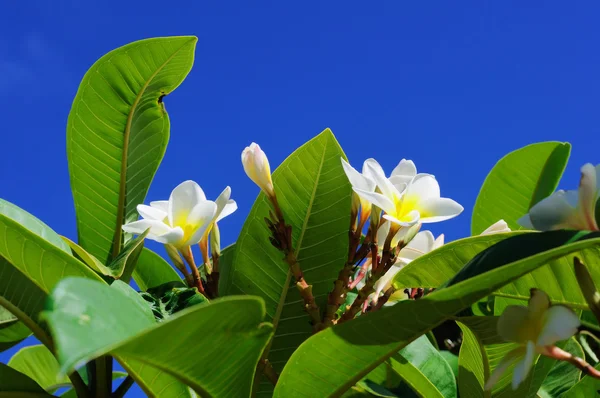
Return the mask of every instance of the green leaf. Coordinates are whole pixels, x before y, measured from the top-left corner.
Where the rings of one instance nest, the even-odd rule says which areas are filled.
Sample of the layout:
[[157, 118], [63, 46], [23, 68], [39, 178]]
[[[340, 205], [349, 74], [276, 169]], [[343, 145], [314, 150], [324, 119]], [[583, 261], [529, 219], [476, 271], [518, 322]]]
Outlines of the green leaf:
[[[572, 243], [506, 264], [498, 264], [496, 268], [449, 287], [440, 289], [416, 301], [402, 301], [395, 305], [322, 331], [313, 336], [298, 348], [282, 372], [275, 390], [275, 397], [286, 397], [292, 394], [298, 395], [329, 396], [343, 393], [381, 363], [415, 339], [458, 312], [510, 282], [546, 264], [564, 260], [564, 264], [575, 255], [582, 257], [597, 252], [600, 239], [596, 238]], [[487, 269], [483, 264], [480, 269]]]
[[159, 286], [169, 282], [181, 282], [181, 278], [171, 265], [160, 256], [149, 249], [143, 248], [137, 262], [137, 264], [133, 271], [132, 276], [137, 285], [142, 291], [146, 291], [150, 288]]
[[[111, 286], [76, 278], [69, 278], [62, 281], [52, 293], [49, 310], [45, 315], [56, 342], [58, 358], [63, 371], [70, 371], [77, 365], [99, 356], [107, 354], [113, 355], [129, 372], [136, 367], [130, 365], [130, 361], [163, 371], [192, 387], [202, 396], [232, 397], [249, 396], [256, 364], [272, 332], [271, 325], [262, 323], [265, 314], [264, 306], [258, 297], [232, 297], [215, 300], [209, 304], [191, 307], [176, 314], [166, 321], [156, 324], [147, 305], [147, 312], [128, 294]], [[138, 381], [136, 374], [132, 371], [131, 376]], [[187, 334], [181, 331], [196, 331]]]
[[34, 216], [15, 205], [5, 200], [0, 199], [0, 215], [1, 215], [21, 225], [31, 233], [36, 235], [46, 241], [63, 251], [70, 254], [71, 252], [69, 248], [59, 235], [54, 232], [51, 228]]
[[448, 398], [457, 396], [457, 390], [456, 381], [454, 375], [450, 366], [442, 356], [433, 346], [424, 334], [399, 351], [399, 353], [390, 358], [390, 363], [392, 370], [420, 396], [427, 397], [441, 397]]
[[111, 275], [111, 269], [102, 263], [95, 257], [89, 253], [79, 245], [67, 238], [63, 236], [62, 238], [72, 250], [73, 254], [77, 256], [80, 260], [93, 270], [102, 275], [109, 276]]
[[513, 236], [517, 236], [524, 233], [520, 232], [506, 233], [478, 236], [461, 239], [448, 243], [437, 249], [412, 261], [398, 272], [394, 278], [394, 285], [397, 289], [401, 289], [413, 287], [434, 288], [438, 288], [453, 277], [459, 271], [477, 254], [499, 242]]
[[490, 374], [489, 364], [487, 356], [483, 346], [477, 335], [471, 331], [469, 327], [460, 322], [458, 323], [463, 333], [463, 339], [460, 350], [459, 359], [459, 366], [458, 387], [461, 398], [468, 398], [491, 397], [490, 392], [484, 390], [484, 385]]
[[9, 326], [0, 329], [0, 352], [7, 350], [12, 347], [19, 343], [32, 334], [31, 330], [22, 322], [17, 322]]
[[0, 306], [0, 328], [6, 327], [11, 325], [18, 321], [16, 317], [9, 311], [3, 307]]
[[[578, 383], [581, 373], [579, 369], [564, 361], [554, 361], [552, 368], [545, 378], [540, 388], [537, 392], [537, 396], [544, 398], [557, 398], [563, 396], [563, 394]], [[565, 350], [580, 358], [584, 356], [583, 350], [579, 344], [572, 338], [566, 344]]]
[[30, 214], [3, 200], [0, 204], [0, 276], [0, 304], [20, 319], [36, 336], [43, 344], [49, 344], [46, 334], [37, 323], [39, 313], [42, 309], [44, 301], [49, 290], [55, 286], [61, 278], [69, 276], [81, 276], [100, 281], [100, 277], [70, 254], [70, 249], [54, 231]]
[[441, 355], [446, 361], [452, 370], [455, 379], [458, 379], [459, 371], [459, 357], [451, 352], [446, 350], [442, 350], [438, 352], [441, 354]]
[[555, 190], [562, 175], [570, 154], [570, 144], [558, 142], [543, 142], [529, 145], [508, 154], [498, 161], [486, 178], [478, 196], [473, 211], [471, 230], [472, 235], [478, 235], [491, 225], [499, 220], [504, 219], [512, 230], [523, 229], [516, 221], [527, 213], [531, 207], [542, 199], [550, 195]]
[[13, 397], [26, 398], [49, 398], [53, 396], [49, 394], [31, 378], [0, 362], [0, 398], [9, 398]]
[[208, 299], [198, 292], [196, 288], [190, 288], [181, 282], [169, 282], [141, 293], [141, 297], [149, 304], [152, 309], [155, 318], [160, 321], [164, 320], [170, 317], [174, 314], [184, 309], [195, 305], [208, 303]]
[[[584, 376], [581, 380], [567, 391], [561, 398], [586, 398], [593, 397], [597, 396], [600, 390], [600, 380], [589, 376]], [[595, 369], [600, 370], [600, 364], [596, 365]]]
[[44, 345], [35, 345], [22, 348], [12, 357], [8, 363], [9, 366], [26, 375], [35, 381], [45, 390], [52, 393], [61, 387], [71, 385], [69, 378], [64, 375], [59, 376], [59, 365], [53, 354]]
[[189, 387], [182, 383], [174, 377], [160, 369], [150, 366], [145, 361], [137, 361], [130, 358], [116, 358], [121, 365], [132, 377], [140, 388], [150, 397], [171, 398], [197, 398], [197, 396]]
[[122, 236], [121, 224], [137, 219], [136, 205], [142, 203], [155, 173], [165, 152], [169, 136], [170, 122], [162, 98], [177, 88], [192, 68], [197, 37], [177, 37], [154, 38], [134, 42], [114, 50], [100, 58], [85, 74], [73, 103], [68, 119], [67, 134], [67, 150], [70, 176], [75, 205], [80, 246], [106, 264], [121, 251], [121, 246], [131, 239], [130, 235]]
[[109, 266], [112, 276], [116, 279], [121, 279], [128, 283], [130, 280], [138, 260], [144, 247], [144, 240], [149, 233], [149, 229], [144, 232], [145, 233], [139, 235], [134, 239], [128, 242], [125, 246], [122, 251], [112, 263]]
[[[328, 294], [347, 258], [349, 221], [351, 200], [351, 187], [341, 165], [341, 158], [346, 157], [331, 131], [327, 129], [291, 154], [277, 169], [273, 175], [274, 186], [287, 223], [292, 226], [295, 251], [307, 282], [313, 285], [313, 294], [318, 304], [324, 309]], [[272, 321], [277, 329], [271, 346], [267, 349], [269, 359], [276, 371], [280, 370], [297, 347], [313, 333], [308, 318], [304, 311], [300, 296], [292, 281], [292, 275], [283, 259], [283, 254], [271, 245], [269, 239], [270, 233], [263, 219], [268, 216], [271, 207], [265, 195], [261, 193], [251, 210], [237, 241], [231, 266], [222, 276], [219, 291], [226, 295], [238, 294], [257, 295], [265, 300], [268, 321]], [[264, 380], [264, 389], [272, 389], [268, 382]]]

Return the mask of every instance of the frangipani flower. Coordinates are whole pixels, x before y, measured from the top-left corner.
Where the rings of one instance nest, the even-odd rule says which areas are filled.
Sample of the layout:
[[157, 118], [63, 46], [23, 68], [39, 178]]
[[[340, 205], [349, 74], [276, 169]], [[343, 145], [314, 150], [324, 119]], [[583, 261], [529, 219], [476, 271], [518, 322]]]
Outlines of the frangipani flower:
[[268, 196], [272, 198], [275, 195], [271, 175], [270, 167], [268, 159], [265, 154], [261, 149], [259, 145], [253, 142], [250, 146], [244, 149], [241, 156], [243, 166], [246, 173], [251, 180]]
[[498, 320], [497, 329], [500, 336], [507, 341], [518, 343], [519, 347], [511, 351], [503, 358], [486, 383], [485, 389], [489, 391], [511, 364], [515, 364], [512, 381], [512, 388], [516, 389], [527, 377], [538, 353], [557, 359], [557, 351], [563, 351], [553, 345], [558, 341], [568, 339], [577, 333], [580, 321], [577, 315], [567, 307], [559, 305], [551, 305], [548, 295], [543, 291], [536, 289], [532, 289], [528, 306], [508, 306]]
[[[435, 239], [433, 235], [430, 231], [426, 230], [417, 233], [407, 246], [401, 249], [398, 255], [396, 262], [374, 285], [375, 290], [372, 301], [376, 305], [381, 293], [388, 289], [391, 285], [395, 275], [403, 268], [412, 261], [423, 255], [428, 253], [440, 247], [444, 244], [444, 235], [442, 234]], [[385, 221], [380, 228], [384, 228], [387, 223], [387, 228], [389, 231], [389, 222]], [[391, 305], [393, 300], [387, 301]]]
[[[140, 234], [150, 228], [148, 238], [164, 244], [170, 244], [179, 249], [198, 243], [217, 216], [218, 204], [212, 201], [206, 200], [205, 194], [198, 184], [193, 181], [188, 180], [177, 186], [172, 192], [168, 201], [159, 201], [151, 202], [150, 206], [138, 205], [137, 209], [143, 219], [126, 224], [122, 227], [125, 232]], [[227, 207], [229, 196], [227, 192], [227, 200], [221, 199], [221, 203], [225, 201], [221, 213], [226, 215], [231, 213], [231, 206]]]
[[[371, 161], [376, 161], [373, 159], [368, 159], [363, 163], [362, 174], [352, 167], [348, 162], [341, 158], [342, 166], [347, 177], [352, 187], [364, 190], [370, 192], [375, 192], [376, 184], [369, 174], [367, 166]], [[363, 225], [369, 217], [371, 213], [371, 202], [368, 201], [359, 196], [358, 198], [360, 203], [361, 212], [360, 225]]]
[[559, 190], [532, 207], [529, 213], [519, 220], [519, 224], [527, 228], [543, 231], [562, 229], [591, 230], [595, 231], [599, 230], [595, 212], [597, 203], [600, 196], [600, 165], [594, 166], [588, 162], [581, 169], [581, 177], [578, 190]]
[[412, 170], [408, 169], [415, 165], [410, 161], [406, 161], [399, 166], [404, 174], [393, 175], [388, 179], [381, 168], [373, 167], [370, 163], [368, 166], [380, 192], [371, 192], [357, 188], [353, 190], [361, 197], [382, 209], [385, 213], [383, 217], [395, 224], [394, 228], [411, 226], [419, 222], [424, 223], [438, 222], [452, 218], [458, 215], [463, 211], [463, 207], [453, 200], [446, 198], [441, 198], [439, 185], [434, 176], [427, 174], [417, 174], [411, 178]]
[[499, 233], [511, 232], [511, 229], [509, 228], [507, 223], [502, 219], [493, 224], [481, 233], [480, 236], [487, 235], [489, 235]]

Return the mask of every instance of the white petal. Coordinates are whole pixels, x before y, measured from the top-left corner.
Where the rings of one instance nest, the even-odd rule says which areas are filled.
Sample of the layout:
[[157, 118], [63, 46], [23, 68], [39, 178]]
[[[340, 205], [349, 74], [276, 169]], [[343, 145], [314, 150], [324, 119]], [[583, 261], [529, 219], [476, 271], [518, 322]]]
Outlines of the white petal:
[[394, 265], [376, 282], [374, 286], [375, 290], [374, 299], [375, 304], [381, 293], [388, 289], [390, 287], [394, 277], [403, 267], [403, 265], [399, 266]]
[[149, 233], [147, 237], [149, 239], [157, 241], [161, 243], [172, 243], [170, 242], [164, 242], [157, 238], [162, 235], [168, 234], [174, 230], [163, 222], [155, 220], [144, 219], [127, 224], [122, 227], [124, 231], [129, 233], [140, 234], [144, 233], [148, 229], [150, 229]]
[[390, 226], [391, 226], [389, 221], [385, 220], [380, 225], [377, 231], [377, 241], [379, 248], [383, 248], [384, 243], [390, 230]]
[[393, 202], [387, 197], [379, 193], [366, 191], [355, 188], [354, 191], [362, 198], [366, 200], [376, 206], [377, 206], [386, 212], [391, 213], [395, 212], [395, 206]]
[[498, 233], [511, 232], [511, 229], [509, 228], [507, 223], [502, 219], [493, 224], [481, 233], [480, 235], [488, 235]]
[[188, 180], [177, 186], [172, 192], [169, 201], [169, 209], [168, 214], [169, 222], [171, 226], [185, 225], [188, 216], [192, 209], [199, 203], [206, 200], [204, 193], [198, 184], [194, 181]]
[[410, 185], [408, 186], [406, 194], [407, 198], [415, 196], [419, 201], [424, 200], [430, 199], [440, 198], [440, 188], [438, 183], [434, 176], [430, 175], [420, 174], [414, 178]]
[[384, 173], [382, 169], [373, 165], [373, 163], [366, 163], [366, 169], [370, 172], [366, 174], [368, 174], [375, 182], [383, 195], [393, 201], [395, 198], [399, 198], [401, 195], [397, 189], [387, 178]]
[[406, 248], [409, 248], [418, 251], [422, 253], [428, 253], [432, 248], [435, 240], [433, 235], [430, 231], [426, 230], [418, 233], [415, 236], [408, 244]]
[[164, 201], [154, 201], [150, 202], [150, 206], [163, 211], [163, 212], [168, 213], [168, 206], [169, 202], [166, 200], [162, 200]]
[[432, 251], [444, 245], [444, 242], [445, 238], [444, 234], [440, 234], [435, 240], [432, 249]]
[[368, 158], [370, 159], [365, 160], [363, 164], [362, 173], [365, 177], [372, 179], [370, 180], [376, 181], [374, 177], [374, 173], [377, 173], [382, 175], [385, 176], [385, 173], [383, 169], [379, 163], [374, 159], [372, 158]]
[[486, 382], [484, 389], [487, 391], [491, 390], [494, 385], [499, 381], [501, 377], [512, 364], [521, 358], [525, 351], [523, 347], [519, 347], [509, 352], [500, 362], [497, 366], [492, 373], [490, 377]]
[[137, 206], [138, 213], [145, 219], [155, 220], [159, 221], [164, 222], [165, 218], [167, 218], [167, 212], [151, 206], [148, 206], [141, 204]]
[[228, 202], [218, 216], [216, 220], [217, 223], [219, 221], [236, 211], [238, 207], [236, 202], [233, 200], [229, 200]]
[[531, 229], [531, 230], [535, 229], [531, 221], [530, 216], [529, 214], [526, 214], [517, 221], [518, 224], [527, 229]]
[[578, 195], [577, 191], [564, 191], [560, 190], [539, 202], [530, 209], [529, 215], [531, 223], [536, 230], [542, 231], [546, 231], [563, 228], [564, 223], [576, 215], [576, 208], [578, 200]]
[[237, 209], [237, 205], [235, 201], [230, 199], [231, 189], [228, 185], [223, 191], [216, 200], [215, 202], [217, 206], [216, 215], [215, 213], [216, 220], [214, 221], [218, 221], [233, 213]]
[[192, 226], [194, 231], [184, 244], [186, 246], [198, 243], [214, 219], [217, 209], [215, 202], [209, 201], [203, 201], [196, 205], [189, 214], [188, 221], [188, 225]]
[[410, 160], [402, 159], [399, 163], [394, 169], [391, 174], [391, 176], [403, 176], [412, 178], [412, 177], [416, 176], [417, 172], [416, 166], [415, 166], [414, 162]]
[[453, 200], [446, 198], [433, 198], [426, 200], [419, 204], [419, 208], [421, 215], [421, 221], [424, 223], [429, 223], [447, 220], [458, 216], [464, 209], [462, 206]]
[[592, 164], [588, 163], [581, 168], [581, 177], [579, 187], [579, 204], [578, 208], [581, 220], [587, 225], [587, 229], [592, 230], [598, 230], [595, 218], [595, 210], [598, 193], [597, 179], [596, 170]]
[[533, 365], [536, 356], [535, 349], [535, 344], [529, 340], [526, 347], [526, 351], [525, 355], [522, 360], [518, 362], [515, 366], [513, 373], [512, 386], [513, 390], [516, 390], [521, 383], [526, 379]]
[[576, 334], [581, 323], [577, 315], [570, 308], [560, 305], [551, 306], [545, 313], [542, 330], [538, 338], [537, 345], [542, 346], [552, 345], [559, 341], [567, 339]]
[[179, 247], [184, 236], [184, 231], [179, 227], [175, 227], [166, 233], [159, 235], [148, 235], [148, 238], [164, 244], [169, 244], [174, 246]]
[[376, 185], [374, 181], [369, 178], [364, 176], [355, 169], [347, 162], [342, 158], [341, 160], [344, 171], [353, 188], [361, 189], [367, 191], [374, 191]]
[[[402, 186], [406, 187], [413, 179], [413, 177], [397, 175], [389, 177], [389, 181], [396, 187], [402, 187]], [[400, 192], [401, 192], [405, 189], [401, 189]]]
[[497, 330], [498, 334], [503, 340], [525, 344], [521, 332], [523, 329], [528, 327], [528, 323], [529, 311], [528, 307], [516, 305], [511, 305], [506, 307], [499, 319], [497, 323]]
[[389, 214], [383, 214], [383, 218], [403, 227], [411, 227], [415, 225], [420, 222], [420, 213], [415, 210], [411, 211], [403, 217], [403, 220], [399, 220], [391, 215]]

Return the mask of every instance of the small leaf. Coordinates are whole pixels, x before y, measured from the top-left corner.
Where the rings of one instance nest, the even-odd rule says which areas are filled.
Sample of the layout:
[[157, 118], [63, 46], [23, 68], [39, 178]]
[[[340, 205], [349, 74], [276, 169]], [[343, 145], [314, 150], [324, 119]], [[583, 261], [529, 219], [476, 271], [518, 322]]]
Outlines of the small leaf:
[[0, 328], [0, 352], [7, 350], [12, 347], [19, 343], [32, 334], [31, 330], [25, 326], [23, 322], [17, 322], [5, 327]]
[[66, 242], [71, 249], [73, 253], [77, 255], [78, 258], [92, 269], [102, 275], [111, 276], [112, 273], [110, 268], [106, 266], [80, 246], [66, 237], [62, 236], [61, 238]]
[[159, 286], [169, 282], [181, 282], [179, 275], [170, 264], [166, 262], [163, 258], [149, 249], [143, 248], [137, 262], [137, 264], [133, 271], [132, 277], [138, 286], [142, 291], [146, 291], [150, 288]]
[[181, 282], [168, 282], [168, 283], [149, 289], [145, 292], [141, 293], [141, 297], [150, 305], [154, 314], [155, 318], [159, 321], [165, 320], [174, 314], [184, 309], [195, 305], [208, 303], [208, 299], [198, 292], [196, 288], [190, 288]]
[[20, 350], [12, 357], [8, 363], [9, 366], [26, 375], [35, 381], [45, 390], [51, 393], [55, 392], [58, 388], [71, 385], [69, 378], [64, 375], [59, 377], [59, 365], [53, 354], [43, 345], [35, 345], [33, 346], [25, 347]]
[[148, 228], [144, 233], [139, 235], [125, 246], [122, 251], [114, 261], [108, 266], [111, 271], [111, 275], [116, 279], [121, 279], [128, 283], [130, 279], [144, 246], [144, 240], [150, 231]]
[[491, 225], [499, 220], [504, 219], [512, 230], [523, 229], [516, 221], [526, 214], [533, 205], [554, 192], [562, 175], [570, 154], [570, 144], [558, 142], [544, 142], [530, 145], [512, 152], [500, 159], [485, 179], [476, 201], [473, 211], [471, 230], [472, 235], [478, 235]]

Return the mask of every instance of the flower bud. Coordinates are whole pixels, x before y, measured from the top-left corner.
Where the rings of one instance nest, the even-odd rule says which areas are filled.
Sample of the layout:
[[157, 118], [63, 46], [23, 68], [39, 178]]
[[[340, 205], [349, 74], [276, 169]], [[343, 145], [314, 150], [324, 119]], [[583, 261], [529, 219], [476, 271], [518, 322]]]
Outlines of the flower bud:
[[275, 197], [274, 189], [271, 177], [270, 165], [267, 157], [258, 144], [253, 143], [248, 147], [246, 147], [242, 153], [241, 157], [244, 169], [249, 178], [260, 187], [265, 194], [270, 197]]
[[220, 249], [220, 232], [217, 223], [215, 223], [211, 232], [210, 241], [211, 248], [211, 252], [213, 257], [219, 257], [221, 252]]

